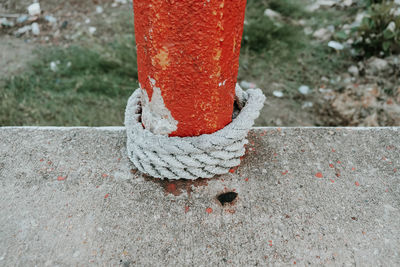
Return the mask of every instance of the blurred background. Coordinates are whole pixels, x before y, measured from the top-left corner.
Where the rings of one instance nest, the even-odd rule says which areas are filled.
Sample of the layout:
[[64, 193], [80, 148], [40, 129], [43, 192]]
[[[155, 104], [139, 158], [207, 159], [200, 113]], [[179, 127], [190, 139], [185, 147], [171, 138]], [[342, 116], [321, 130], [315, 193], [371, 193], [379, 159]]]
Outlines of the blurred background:
[[[248, 0], [241, 53], [238, 82], [244, 88], [260, 87], [267, 96], [267, 102], [256, 125], [274, 126], [400, 126], [400, 0]], [[132, 91], [138, 87], [132, 4], [131, 0], [43, 0], [35, 2], [31, 0], [0, 0], [0, 126], [17, 125], [93, 126], [122, 125], [126, 102]]]

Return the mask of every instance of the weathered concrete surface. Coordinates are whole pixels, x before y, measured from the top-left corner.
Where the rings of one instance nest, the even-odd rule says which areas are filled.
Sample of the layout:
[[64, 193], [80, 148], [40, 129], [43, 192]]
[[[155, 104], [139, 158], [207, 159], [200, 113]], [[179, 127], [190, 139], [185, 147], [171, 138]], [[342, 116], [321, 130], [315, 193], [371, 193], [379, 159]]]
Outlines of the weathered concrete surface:
[[[125, 154], [125, 134], [123, 128], [0, 128], [0, 266], [41, 266], [45, 265], [72, 266], [102, 265], [106, 266], [151, 265], [264, 265], [269, 263], [307, 265], [325, 264], [371, 266], [400, 266], [400, 176], [400, 130], [396, 128], [355, 129], [297, 128], [257, 128], [251, 132], [249, 150], [241, 166], [235, 172], [210, 180], [203, 180], [193, 183], [158, 183], [134, 171]], [[239, 196], [232, 206], [221, 207], [216, 199], [217, 194], [235, 189]]]

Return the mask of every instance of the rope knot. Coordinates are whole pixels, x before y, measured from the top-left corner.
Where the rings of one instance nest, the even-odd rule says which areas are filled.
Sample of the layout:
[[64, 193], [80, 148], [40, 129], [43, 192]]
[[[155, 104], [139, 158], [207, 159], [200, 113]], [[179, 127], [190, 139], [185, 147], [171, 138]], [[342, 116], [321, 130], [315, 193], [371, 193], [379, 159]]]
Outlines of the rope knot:
[[259, 115], [265, 101], [265, 97], [260, 89], [250, 89], [246, 91], [242, 90], [239, 85], [236, 85], [236, 98], [235, 103], [237, 108], [234, 112], [232, 122], [217, 132], [193, 137], [171, 137], [154, 134], [142, 126], [141, 117], [140, 89], [135, 90], [128, 101], [125, 113], [125, 124], [127, 132], [127, 146], [128, 156], [135, 166], [141, 172], [157, 178], [178, 179], [185, 179], [210, 178], [216, 175], [228, 173], [231, 168], [240, 165], [240, 159], [245, 153], [244, 145], [248, 143], [247, 135], [255, 120]]

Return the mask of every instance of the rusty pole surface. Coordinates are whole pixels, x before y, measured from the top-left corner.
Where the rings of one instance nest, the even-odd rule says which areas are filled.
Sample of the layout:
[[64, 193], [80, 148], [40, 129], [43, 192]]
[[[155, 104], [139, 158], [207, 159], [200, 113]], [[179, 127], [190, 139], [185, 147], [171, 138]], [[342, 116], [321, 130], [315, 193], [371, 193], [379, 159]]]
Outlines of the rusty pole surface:
[[134, 0], [134, 14], [139, 76], [139, 81], [143, 90], [142, 105], [142, 120], [144, 127], [156, 134], [167, 134], [171, 136], [194, 136], [211, 133], [221, 129], [231, 122], [232, 116], [239, 61], [240, 47], [242, 37], [246, 0]]

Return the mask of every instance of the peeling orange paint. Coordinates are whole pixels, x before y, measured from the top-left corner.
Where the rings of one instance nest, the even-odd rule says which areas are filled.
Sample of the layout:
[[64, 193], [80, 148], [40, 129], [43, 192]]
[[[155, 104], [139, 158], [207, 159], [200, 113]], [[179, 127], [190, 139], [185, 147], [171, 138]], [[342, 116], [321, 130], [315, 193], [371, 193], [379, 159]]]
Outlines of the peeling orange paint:
[[159, 50], [158, 54], [155, 56], [158, 60], [158, 64], [160, 65], [163, 70], [167, 69], [167, 67], [169, 64], [168, 52], [168, 48], [164, 46], [163, 48]]
[[170, 111], [172, 116], [178, 123], [176, 131], [172, 132], [169, 136], [193, 136], [212, 133], [224, 127], [231, 122], [239, 62], [240, 46], [242, 37], [246, 0], [200, 1], [170, 1], [148, 0], [134, 0], [135, 19], [135, 33], [137, 46], [138, 74], [140, 84], [151, 100], [153, 90], [148, 77], [153, 78], [160, 89], [166, 108]]
[[222, 51], [219, 47], [216, 52], [216, 55], [214, 56], [214, 60], [217, 61], [220, 59], [222, 52]]

